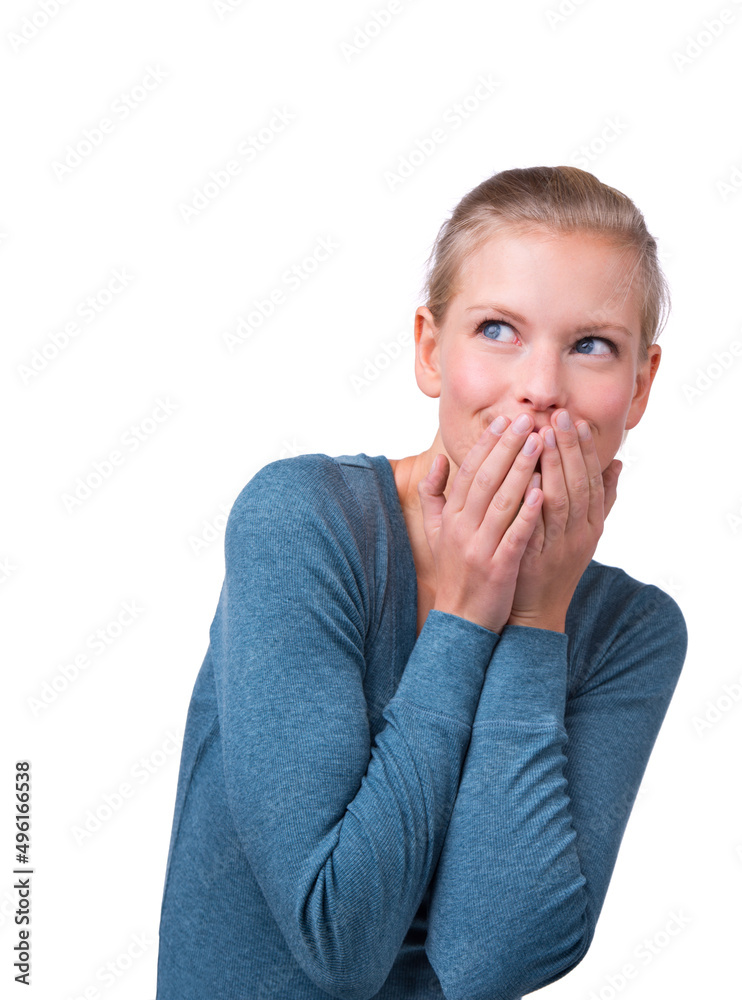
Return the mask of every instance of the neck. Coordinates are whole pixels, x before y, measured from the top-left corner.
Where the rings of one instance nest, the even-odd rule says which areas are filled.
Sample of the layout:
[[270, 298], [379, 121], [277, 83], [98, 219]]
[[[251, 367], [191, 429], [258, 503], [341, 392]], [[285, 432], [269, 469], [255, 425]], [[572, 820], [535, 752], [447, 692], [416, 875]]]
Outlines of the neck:
[[458, 468], [449, 455], [442, 441], [439, 429], [433, 442], [427, 450], [419, 454], [395, 460], [390, 460], [394, 473], [401, 504], [406, 514], [410, 513], [419, 518], [422, 525], [422, 512], [417, 487], [419, 482], [428, 475], [431, 466], [436, 456], [442, 454], [448, 458], [449, 470], [448, 480], [444, 489], [444, 495], [447, 499]]
[[[408, 532], [418, 580], [418, 587], [425, 590], [435, 591], [436, 575], [435, 563], [425, 533], [421, 505], [417, 488], [420, 480], [427, 476], [435, 456], [442, 453], [447, 454], [438, 434], [430, 448], [419, 454], [399, 459], [389, 459], [393, 472], [398, 495]], [[443, 493], [447, 497], [454, 477], [459, 468], [449, 459], [449, 478]]]

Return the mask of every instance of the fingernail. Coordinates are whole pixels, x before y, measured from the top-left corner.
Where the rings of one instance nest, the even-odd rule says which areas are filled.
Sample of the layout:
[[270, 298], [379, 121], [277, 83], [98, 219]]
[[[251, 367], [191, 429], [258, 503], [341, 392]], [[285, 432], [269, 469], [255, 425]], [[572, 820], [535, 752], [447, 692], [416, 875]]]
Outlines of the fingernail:
[[544, 432], [544, 436], [547, 447], [552, 448], [552, 449], [556, 447], [556, 441], [554, 432], [552, 428], [548, 427]]
[[581, 422], [577, 427], [578, 435], [581, 440], [588, 440], [590, 436], [590, 430], [589, 425], [585, 422]]
[[532, 455], [537, 449], [540, 439], [538, 434], [533, 433], [529, 435], [523, 447], [523, 453], [526, 455]]
[[507, 426], [507, 422], [506, 418], [502, 416], [498, 416], [490, 425], [489, 429], [495, 436], [503, 433]]
[[526, 414], [521, 414], [515, 421], [512, 426], [514, 431], [517, 433], [522, 433], [526, 431], [530, 425], [530, 417]]
[[557, 417], [557, 424], [559, 428], [566, 431], [572, 427], [568, 412], [565, 410], [561, 410]]

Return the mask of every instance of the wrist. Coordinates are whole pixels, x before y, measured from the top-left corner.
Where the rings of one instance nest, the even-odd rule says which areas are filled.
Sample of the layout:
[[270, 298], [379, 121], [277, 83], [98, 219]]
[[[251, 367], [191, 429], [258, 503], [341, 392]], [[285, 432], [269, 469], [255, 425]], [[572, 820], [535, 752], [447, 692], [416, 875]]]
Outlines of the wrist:
[[564, 633], [566, 627], [565, 616], [553, 615], [537, 615], [533, 616], [511, 615], [506, 624], [530, 627], [557, 632]]
[[443, 595], [437, 594], [434, 602], [433, 609], [465, 619], [490, 631], [500, 635], [506, 623], [502, 616], [497, 620], [490, 616], [473, 613], [470, 608], [465, 608], [458, 602], [446, 599]]

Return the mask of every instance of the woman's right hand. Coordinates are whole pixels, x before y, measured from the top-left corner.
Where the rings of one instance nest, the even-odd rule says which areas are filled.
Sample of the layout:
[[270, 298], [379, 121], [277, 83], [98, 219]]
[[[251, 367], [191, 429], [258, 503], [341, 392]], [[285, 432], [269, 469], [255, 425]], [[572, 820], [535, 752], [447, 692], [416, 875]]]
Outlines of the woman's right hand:
[[[455, 476], [448, 499], [443, 495], [449, 476], [449, 460], [444, 454], [436, 456], [430, 473], [418, 483], [425, 533], [435, 561], [437, 581], [434, 609], [466, 618], [500, 634], [510, 616], [521, 559], [538, 521], [544, 494], [540, 488], [527, 489], [534, 475], [534, 468], [543, 446], [542, 438], [531, 430], [534, 421], [528, 414], [522, 429], [516, 430], [517, 420], [508, 426], [508, 419], [503, 416], [504, 429], [498, 434], [487, 428], [465, 457]], [[531, 455], [525, 452], [527, 442], [536, 445]]]

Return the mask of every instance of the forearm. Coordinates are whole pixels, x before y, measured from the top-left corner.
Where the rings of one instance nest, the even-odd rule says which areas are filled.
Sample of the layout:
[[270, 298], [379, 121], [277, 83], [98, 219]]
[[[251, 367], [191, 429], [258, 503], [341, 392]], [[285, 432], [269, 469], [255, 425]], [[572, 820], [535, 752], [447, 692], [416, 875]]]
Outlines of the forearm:
[[567, 636], [557, 630], [505, 629], [489, 664], [454, 809], [433, 884], [427, 954], [448, 997], [470, 1000], [515, 1000], [559, 977], [581, 959], [590, 942], [585, 880], [579, 864], [564, 773]]
[[594, 565], [569, 619], [570, 635], [531, 627], [505, 629], [489, 664], [454, 809], [433, 885], [427, 952], [448, 998], [515, 1000], [569, 973], [587, 952], [601, 910], [629, 815], [686, 654], [687, 632], [679, 606], [656, 587], [639, 585], [620, 571]]

